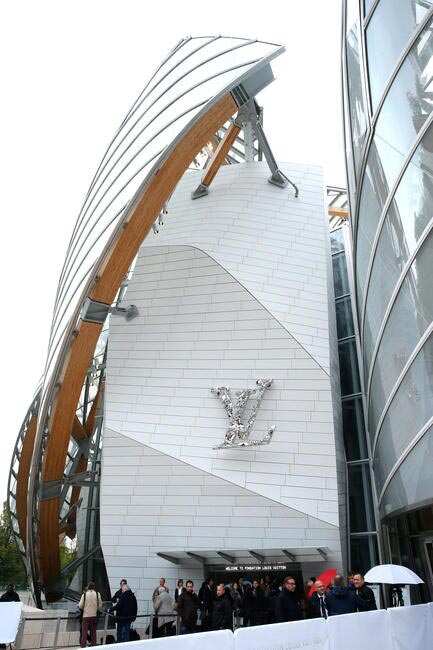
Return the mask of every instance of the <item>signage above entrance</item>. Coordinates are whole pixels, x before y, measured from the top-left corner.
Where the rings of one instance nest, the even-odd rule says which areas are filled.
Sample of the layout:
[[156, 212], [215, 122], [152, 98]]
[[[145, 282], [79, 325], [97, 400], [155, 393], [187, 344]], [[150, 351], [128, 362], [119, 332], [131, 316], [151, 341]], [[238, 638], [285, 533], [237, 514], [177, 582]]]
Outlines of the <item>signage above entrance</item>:
[[288, 567], [286, 564], [240, 564], [236, 565], [225, 566], [225, 572], [248, 572], [252, 571], [256, 572], [265, 571], [267, 572], [272, 571], [286, 571]]

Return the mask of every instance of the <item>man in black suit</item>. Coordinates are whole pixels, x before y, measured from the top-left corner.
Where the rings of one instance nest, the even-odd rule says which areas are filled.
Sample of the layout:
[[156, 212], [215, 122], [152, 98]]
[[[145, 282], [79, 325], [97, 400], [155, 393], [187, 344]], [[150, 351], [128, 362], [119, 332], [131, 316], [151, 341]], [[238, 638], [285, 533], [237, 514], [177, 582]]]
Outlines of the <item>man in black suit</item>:
[[308, 602], [308, 618], [318, 618], [320, 617], [326, 619], [328, 618], [328, 611], [327, 607], [325, 586], [323, 584], [319, 579], [314, 584], [316, 590], [311, 597]]

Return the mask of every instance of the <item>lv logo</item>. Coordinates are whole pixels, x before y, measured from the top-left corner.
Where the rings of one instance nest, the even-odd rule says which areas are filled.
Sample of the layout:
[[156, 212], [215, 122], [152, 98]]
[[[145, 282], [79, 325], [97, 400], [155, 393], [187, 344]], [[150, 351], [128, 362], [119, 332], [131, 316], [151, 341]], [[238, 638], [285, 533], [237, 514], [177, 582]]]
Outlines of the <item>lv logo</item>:
[[[266, 391], [273, 383], [273, 379], [258, 379], [256, 382], [256, 388], [232, 392], [230, 388], [224, 386], [213, 388], [210, 391], [217, 396], [221, 401], [227, 414], [229, 421], [229, 426], [226, 432], [223, 443], [213, 448], [218, 449], [238, 447], [246, 447], [259, 446], [265, 444], [269, 444], [276, 427], [272, 426], [261, 440], [251, 440], [250, 435], [254, 425], [257, 412]], [[247, 406], [251, 400], [251, 409], [248, 415], [246, 414]]]

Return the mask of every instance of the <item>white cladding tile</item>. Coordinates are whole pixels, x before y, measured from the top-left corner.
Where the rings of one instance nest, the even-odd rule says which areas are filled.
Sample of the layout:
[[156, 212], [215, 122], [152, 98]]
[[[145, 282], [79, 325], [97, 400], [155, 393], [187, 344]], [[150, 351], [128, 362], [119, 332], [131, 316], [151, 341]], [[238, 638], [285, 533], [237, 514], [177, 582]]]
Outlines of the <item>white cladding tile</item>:
[[[233, 484], [134, 441], [105, 427], [102, 467], [101, 506], [101, 541], [111, 586], [116, 586], [120, 578], [126, 576], [135, 590], [141, 607], [146, 607], [160, 576], [165, 576], [172, 591], [177, 577], [190, 578], [199, 582], [204, 579], [202, 569], [185, 555], [186, 551], [209, 553], [214, 557], [217, 550], [236, 552], [235, 556], [248, 558], [248, 549], [271, 549], [327, 546], [332, 557], [340, 558], [340, 542], [337, 527], [313, 517], [321, 507], [303, 499], [299, 500], [304, 513], [257, 494], [257, 483], [252, 484], [251, 490]], [[122, 441], [136, 465], [122, 466], [123, 475], [112, 474], [113, 466], [105, 463], [116, 451], [123, 450]], [[184, 555], [180, 565], [174, 565], [156, 553]], [[137, 478], [149, 477], [152, 482], [137, 487]], [[331, 490], [320, 490], [324, 497], [329, 498]], [[131, 471], [135, 476], [135, 482], [130, 482]], [[324, 500], [324, 508], [331, 502]], [[281, 487], [277, 487], [279, 497]]]
[[[191, 203], [190, 195], [198, 176], [187, 175], [179, 185], [170, 202], [168, 219], [157, 237], [149, 236], [142, 247], [124, 300], [138, 305], [140, 316], [131, 323], [113, 318], [107, 366], [106, 424], [120, 432], [201, 469], [277, 501], [291, 502], [289, 492], [282, 493], [282, 486], [304, 487], [296, 482], [297, 476], [312, 477], [310, 489], [318, 489], [315, 479], [333, 478], [335, 467], [332, 417], [314, 418], [317, 409], [331, 413], [332, 406], [329, 375], [322, 369], [329, 367], [326, 272], [326, 236], [321, 179], [301, 166], [301, 178], [309, 179], [297, 201], [289, 199], [289, 193], [270, 186], [266, 181], [268, 172], [264, 164], [221, 168], [208, 197]], [[248, 453], [212, 450], [222, 439], [228, 422], [220, 403], [209, 393], [212, 386], [226, 384], [237, 390], [251, 385], [260, 376], [274, 377], [274, 385], [265, 396], [256, 420], [254, 437], [258, 437], [275, 423], [276, 429], [271, 445]], [[133, 469], [134, 457], [106, 456], [105, 466], [116, 479], [130, 465], [137, 487], [151, 487], [152, 477], [165, 468], [150, 467], [145, 477]], [[332, 514], [323, 514], [325, 520], [335, 520]], [[296, 275], [297, 288], [290, 285]], [[312, 511], [306, 498], [306, 512]], [[294, 505], [300, 503], [293, 493]]]

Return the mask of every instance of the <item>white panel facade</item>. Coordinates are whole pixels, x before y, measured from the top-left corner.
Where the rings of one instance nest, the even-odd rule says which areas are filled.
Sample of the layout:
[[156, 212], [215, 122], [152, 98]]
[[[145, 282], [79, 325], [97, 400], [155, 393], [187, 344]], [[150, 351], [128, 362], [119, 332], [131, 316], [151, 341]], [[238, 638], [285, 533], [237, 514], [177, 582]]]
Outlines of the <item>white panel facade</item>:
[[205, 578], [202, 566], [196, 561], [184, 558], [181, 565], [176, 565], [158, 556], [158, 552], [168, 554], [191, 551], [206, 557], [209, 551], [236, 552], [236, 560], [251, 563], [252, 559], [245, 550], [255, 550], [266, 555], [267, 560], [283, 561], [281, 554], [273, 556], [272, 549], [294, 548], [306, 574], [317, 574], [326, 567], [324, 562], [311, 561], [315, 554], [310, 547], [319, 546], [327, 549], [329, 562], [337, 567], [341, 562], [339, 532], [336, 527], [292, 509], [191, 466], [106, 428], [104, 440], [103, 481], [101, 495], [101, 512], [102, 516], [101, 541], [112, 590], [116, 589], [121, 578], [126, 576], [139, 601], [140, 611], [146, 611], [153, 591], [161, 576], [166, 577], [171, 591], [179, 577], [200, 583]]
[[[210, 195], [192, 202], [190, 194], [200, 180], [195, 172], [184, 177], [170, 201], [168, 216], [158, 235], [150, 235], [141, 248], [124, 303], [137, 305], [140, 315], [130, 323], [116, 317], [111, 320], [107, 365], [106, 402], [101, 517], [102, 543], [110, 579], [116, 581], [132, 565], [137, 572], [143, 603], [161, 570], [171, 568], [154, 554], [163, 547], [216, 550], [216, 543], [231, 538], [232, 549], [261, 548], [265, 541], [274, 539], [265, 547], [310, 546], [332, 546], [336, 562], [340, 556], [336, 440], [330, 370], [329, 317], [333, 320], [333, 302], [328, 299], [328, 237], [321, 172], [317, 167], [283, 165], [283, 169], [299, 186], [300, 198], [267, 183], [268, 171], [264, 164], [254, 163], [223, 167], [214, 181]], [[228, 385], [234, 390], [253, 387], [256, 379], [268, 377], [274, 380], [260, 407], [252, 437], [260, 439], [271, 425], [277, 426], [270, 445], [247, 449], [212, 449], [222, 441], [229, 422], [219, 400], [209, 391], [214, 386]], [[182, 490], [184, 473], [216, 482], [235, 494], [178, 493], [180, 511], [147, 489], [157, 489], [165, 479], [164, 463], [170, 466], [183, 467], [169, 479]], [[258, 518], [260, 522], [248, 540], [230, 530], [237, 516], [235, 498], [249, 499], [250, 505], [238, 516]], [[120, 557], [133, 558], [133, 553], [125, 553], [131, 526], [145, 526], [136, 536], [142, 559], [122, 565]], [[211, 527], [224, 528], [224, 535], [184, 531], [195, 506], [199, 529], [209, 529], [203, 518], [216, 517]], [[298, 519], [294, 535], [280, 522]], [[179, 526], [179, 534], [166, 539], [167, 526], [173, 531]], [[220, 504], [207, 503], [202, 497], [222, 498]], [[153, 473], [155, 454], [163, 466]], [[172, 518], [172, 523], [162, 524], [160, 517]], [[280, 528], [278, 536], [266, 531]], [[173, 578], [180, 572], [172, 564]], [[116, 512], [122, 523], [115, 524]]]

